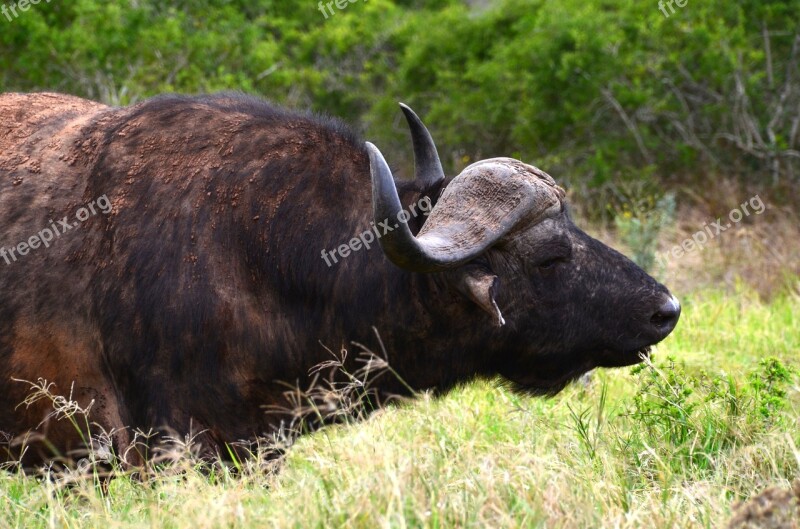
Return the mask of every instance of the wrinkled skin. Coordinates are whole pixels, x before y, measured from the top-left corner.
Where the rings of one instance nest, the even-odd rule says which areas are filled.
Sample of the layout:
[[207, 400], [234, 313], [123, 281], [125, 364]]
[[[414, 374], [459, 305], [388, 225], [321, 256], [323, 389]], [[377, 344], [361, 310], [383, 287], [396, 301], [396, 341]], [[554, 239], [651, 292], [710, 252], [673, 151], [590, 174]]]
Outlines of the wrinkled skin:
[[[2, 457], [33, 465], [61, 456], [79, 456], [84, 445], [74, 426], [53, 416], [48, 400], [18, 406], [31, 391], [26, 381], [47, 380], [55, 394], [68, 395], [84, 407], [92, 403], [90, 419], [112, 434], [113, 449], [124, 455], [135, 429], [194, 434], [206, 452], [228, 455], [226, 445], [273, 433], [291, 417], [287, 386], [309, 387], [314, 367], [354, 341], [386, 356], [400, 378], [383, 374], [372, 383], [379, 398], [428, 388], [441, 392], [475, 378], [501, 375], [526, 392], [553, 394], [589, 368], [633, 364], [645, 348], [667, 336], [677, 321], [677, 307], [666, 289], [627, 259], [575, 228], [552, 181], [540, 172], [525, 176], [551, 190], [547, 211], [507, 232], [478, 257], [441, 271], [422, 273], [396, 267], [378, 245], [351, 254], [328, 268], [319, 251], [334, 248], [369, 228], [372, 217], [371, 160], [363, 141], [339, 122], [292, 113], [244, 96], [226, 94], [196, 98], [167, 96], [119, 109], [56, 94], [0, 95], [0, 245], [11, 247], [102, 195], [114, 205], [111, 214], [94, 216], [53, 243], [9, 265], [0, 260], [0, 438], [8, 440]], [[411, 182], [397, 185], [404, 206], [437, 191]], [[409, 222], [415, 234], [428, 228], [422, 216]], [[352, 353], [345, 364], [351, 372], [360, 367]], [[486, 307], [493, 299], [506, 324]], [[140, 453], [126, 453], [130, 464], [142, 462]], [[439, 203], [430, 217], [446, 218]], [[464, 288], [465, 278], [474, 278], [472, 290]]]

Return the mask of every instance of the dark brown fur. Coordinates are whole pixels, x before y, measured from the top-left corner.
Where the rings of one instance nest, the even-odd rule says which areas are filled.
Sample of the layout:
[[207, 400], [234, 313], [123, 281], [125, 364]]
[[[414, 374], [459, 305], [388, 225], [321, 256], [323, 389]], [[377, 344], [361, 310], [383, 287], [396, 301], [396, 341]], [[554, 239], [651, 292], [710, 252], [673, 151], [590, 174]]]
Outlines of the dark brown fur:
[[[0, 95], [0, 245], [12, 246], [104, 194], [114, 203], [111, 215], [96, 215], [53, 243], [11, 264], [0, 261], [0, 430], [14, 437], [41, 432], [62, 455], [81, 446], [76, 430], [62, 421], [43, 420], [53, 408], [44, 400], [31, 407], [20, 406], [30, 387], [11, 379], [52, 381], [56, 393], [70, 394], [84, 406], [94, 399], [91, 418], [106, 429], [116, 429], [116, 450], [125, 451], [133, 428], [202, 432], [206, 447], [225, 453], [223, 445], [271, 433], [285, 416], [265, 412], [265, 406], [286, 406], [285, 384], [307, 386], [311, 367], [330, 358], [323, 344], [335, 351], [356, 341], [380, 351], [371, 327], [378, 329], [393, 367], [410, 387], [444, 390], [472, 378], [500, 373], [533, 392], [556, 392], [569, 380], [595, 366], [632, 363], [635, 351], [654, 341], [622, 320], [646, 321], [667, 291], [621, 256], [576, 229], [564, 211], [547, 232], [571, 241], [578, 269], [537, 269], [534, 262], [513, 257], [526, 253], [543, 258], [553, 251], [546, 234], [524, 252], [508, 253], [522, 239], [511, 237], [479, 261], [500, 276], [504, 286], [498, 301], [509, 323], [503, 328], [492, 327], [489, 317], [457, 291], [448, 273], [414, 274], [392, 266], [378, 247], [357, 252], [329, 268], [319, 255], [368, 229], [372, 211], [369, 162], [363, 141], [335, 120], [293, 113], [246, 96], [226, 94], [202, 97], [163, 96], [127, 108], [113, 108], [57, 94]], [[382, 394], [409, 393], [395, 377], [383, 377], [379, 386]], [[54, 454], [43, 445], [33, 445], [27, 462], [46, 460]], [[609, 306], [587, 297], [590, 291], [616, 297]]]

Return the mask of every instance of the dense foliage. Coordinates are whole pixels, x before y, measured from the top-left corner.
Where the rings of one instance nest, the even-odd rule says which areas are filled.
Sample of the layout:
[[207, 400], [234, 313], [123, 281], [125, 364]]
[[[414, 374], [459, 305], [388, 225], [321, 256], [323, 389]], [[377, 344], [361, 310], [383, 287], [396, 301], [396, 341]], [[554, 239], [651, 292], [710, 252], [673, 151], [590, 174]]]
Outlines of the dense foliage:
[[586, 197], [620, 181], [642, 179], [656, 183], [697, 183], [717, 175], [735, 176], [758, 186], [795, 184], [800, 176], [800, 0], [744, 0], [736, 2], [692, 0], [682, 8], [671, 2], [623, 0], [502, 0], [485, 2], [457, 0], [353, 0], [328, 7], [314, 0], [51, 0], [0, 18], [0, 91], [58, 90], [122, 105], [165, 91], [194, 93], [230, 89], [259, 94], [292, 107], [309, 108], [344, 117], [387, 151], [394, 163], [407, 171], [408, 142], [395, 102], [402, 100], [417, 108], [432, 129], [450, 171], [476, 158], [509, 154], [540, 165]]

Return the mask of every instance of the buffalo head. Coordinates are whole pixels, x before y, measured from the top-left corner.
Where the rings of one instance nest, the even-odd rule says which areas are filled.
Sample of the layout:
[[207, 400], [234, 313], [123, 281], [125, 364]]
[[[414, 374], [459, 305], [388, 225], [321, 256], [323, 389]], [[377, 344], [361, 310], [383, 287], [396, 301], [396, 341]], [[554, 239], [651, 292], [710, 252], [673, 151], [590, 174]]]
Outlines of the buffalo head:
[[[586, 234], [574, 224], [565, 205], [564, 192], [549, 175], [535, 167], [510, 158], [493, 158], [472, 164], [447, 183], [430, 133], [410, 108], [402, 106], [411, 129], [417, 174], [412, 188], [421, 195], [429, 196], [435, 205], [417, 234], [405, 223], [379, 240], [386, 256], [398, 267], [417, 273], [442, 273], [448, 283], [463, 295], [464, 304], [484, 310], [483, 324], [494, 327], [492, 337], [494, 354], [492, 370], [512, 381], [518, 388], [535, 393], [556, 393], [569, 381], [595, 367], [612, 367], [636, 364], [649, 352], [650, 346], [664, 339], [676, 326], [681, 310], [677, 299], [663, 286], [625, 256]], [[397, 217], [403, 207], [391, 172], [379, 149], [368, 143], [373, 191], [373, 213], [375, 222]]]

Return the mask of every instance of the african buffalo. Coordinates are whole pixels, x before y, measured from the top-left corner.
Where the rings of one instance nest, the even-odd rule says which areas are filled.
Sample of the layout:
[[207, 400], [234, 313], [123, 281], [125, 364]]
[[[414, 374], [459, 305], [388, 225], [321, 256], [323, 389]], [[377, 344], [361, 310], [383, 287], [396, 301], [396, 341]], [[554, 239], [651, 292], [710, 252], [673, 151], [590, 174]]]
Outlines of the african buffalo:
[[[406, 395], [425, 388], [440, 392], [477, 377], [502, 376], [520, 391], [550, 395], [592, 368], [631, 365], [675, 328], [681, 308], [669, 291], [625, 257], [575, 227], [565, 206], [563, 190], [544, 171], [510, 158], [479, 161], [447, 181], [428, 130], [408, 107], [402, 107], [412, 133], [416, 179], [396, 182], [380, 151], [337, 120], [289, 111], [245, 95], [163, 96], [117, 109], [63, 94], [0, 95], [0, 429], [8, 439], [5, 456], [33, 464], [82, 449], [81, 432], [69, 421], [60, 419], [47, 399], [24, 401], [37, 380], [48, 381], [50, 390], [90, 408], [90, 419], [112, 434], [114, 449], [123, 454], [134, 430], [199, 434], [199, 442], [213, 453], [227, 454], [230, 445], [273, 433], [289, 416], [275, 411], [291, 405], [287, 387], [311, 384], [313, 368], [355, 342], [385, 353], [396, 376], [382, 376], [374, 382], [378, 395]], [[356, 371], [356, 358], [350, 355], [343, 367]]]

